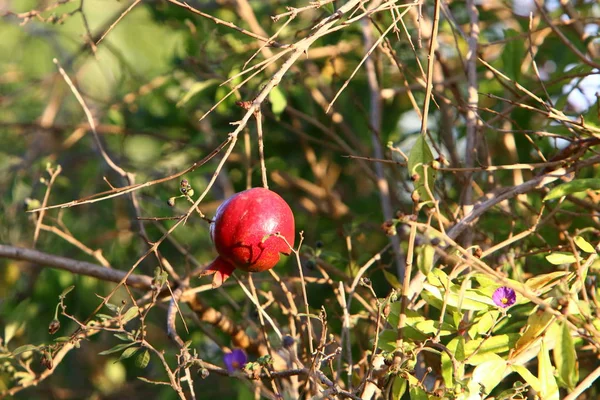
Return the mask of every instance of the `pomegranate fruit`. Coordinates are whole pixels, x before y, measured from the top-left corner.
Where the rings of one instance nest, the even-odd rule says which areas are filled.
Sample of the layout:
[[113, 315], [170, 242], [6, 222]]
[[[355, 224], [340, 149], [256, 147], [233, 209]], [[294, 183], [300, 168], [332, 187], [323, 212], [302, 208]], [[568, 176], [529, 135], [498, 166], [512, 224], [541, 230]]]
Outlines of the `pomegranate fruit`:
[[[219, 255], [201, 275], [214, 274], [213, 287], [219, 287], [231, 274], [236, 268], [249, 272], [259, 272], [271, 269], [277, 264], [280, 258], [280, 252], [288, 256], [291, 252], [290, 246], [294, 246], [295, 232], [294, 216], [288, 204], [277, 194], [267, 189], [261, 188], [253, 188], [233, 195], [219, 206], [214, 219], [210, 226], [210, 234]], [[279, 233], [280, 237], [274, 235]]]

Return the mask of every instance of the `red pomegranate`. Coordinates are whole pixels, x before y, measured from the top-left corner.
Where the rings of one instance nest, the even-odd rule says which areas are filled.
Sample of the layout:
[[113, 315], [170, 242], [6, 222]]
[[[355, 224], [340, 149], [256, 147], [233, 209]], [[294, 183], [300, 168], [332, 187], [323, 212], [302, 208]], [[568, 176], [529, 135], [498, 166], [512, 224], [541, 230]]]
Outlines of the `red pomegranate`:
[[[253, 188], [233, 195], [219, 206], [214, 219], [210, 226], [211, 236], [219, 255], [201, 275], [214, 274], [213, 287], [219, 287], [231, 274], [235, 268], [250, 272], [259, 272], [273, 268], [279, 261], [281, 253], [288, 255], [292, 252], [290, 246], [294, 246], [295, 232], [294, 216], [288, 204], [277, 194], [267, 189], [261, 188]], [[285, 238], [288, 243], [280, 237], [272, 236], [278, 234]]]

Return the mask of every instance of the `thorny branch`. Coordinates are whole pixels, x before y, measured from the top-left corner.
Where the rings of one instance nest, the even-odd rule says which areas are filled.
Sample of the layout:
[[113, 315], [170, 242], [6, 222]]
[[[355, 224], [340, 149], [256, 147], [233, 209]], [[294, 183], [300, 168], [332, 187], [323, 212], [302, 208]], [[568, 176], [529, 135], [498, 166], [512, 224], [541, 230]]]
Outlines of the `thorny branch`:
[[[67, 343], [51, 345], [50, 367], [37, 375], [23, 359], [14, 358], [33, 378], [4, 391], [6, 397], [44, 381], [78, 342], [99, 332], [135, 336], [134, 343], [160, 360], [166, 382], [152, 382], [173, 387], [180, 399], [195, 398], [196, 371], [240, 378], [259, 396], [278, 399], [285, 395], [365, 399], [391, 392], [396, 378], [410, 376], [427, 395], [446, 390], [444, 378], [430, 369], [407, 368], [408, 359], [423, 360], [421, 352], [437, 349], [450, 358], [454, 380], [471, 378], [458, 372], [466, 367], [441, 340], [441, 328], [448, 318], [450, 289], [444, 292], [437, 332], [407, 351], [412, 342], [409, 332], [416, 327], [409, 314], [423, 308], [427, 269], [453, 267], [449, 276], [458, 283], [463, 297], [474, 270], [508, 288], [563, 325], [597, 352], [600, 334], [585, 310], [574, 316], [548, 293], [536, 292], [520, 282], [515, 259], [562, 250], [573, 254], [576, 279], [560, 278], [576, 294], [598, 309], [597, 293], [583, 277], [597, 258], [596, 253], [580, 259], [575, 237], [593, 237], [600, 197], [591, 189], [564, 195], [557, 204], [535, 203], [552, 185], [573, 180], [600, 164], [596, 146], [600, 133], [592, 117], [574, 117], [550, 96], [559, 84], [590, 75], [578, 73], [545, 80], [543, 67], [534, 62], [536, 85], [528, 81], [529, 66], [521, 64], [509, 74], [509, 62], [498, 53], [528, 36], [531, 61], [550, 36], [561, 42], [578, 63], [598, 69], [596, 46], [584, 29], [584, 18], [566, 0], [560, 3], [569, 20], [559, 21], [537, 0], [537, 15], [531, 15], [529, 31], [483, 44], [481, 36], [494, 24], [484, 19], [495, 9], [471, 0], [463, 3], [349, 0], [345, 3], [321, 0], [297, 7], [279, 8], [270, 21], [287, 20], [278, 27], [268, 27], [258, 6], [245, 0], [236, 1], [229, 11], [237, 14], [236, 23], [212, 15], [203, 4], [167, 0], [165, 5], [190, 15], [183, 25], [197, 41], [198, 20], [230, 31], [244, 40], [231, 47], [231, 38], [217, 42], [247, 61], [229, 76], [205, 60], [190, 57], [181, 62], [197, 79], [218, 80], [226, 94], [191, 119], [202, 135], [215, 137], [212, 126], [222, 122], [215, 112], [235, 95], [245, 111], [222, 142], [207, 140], [208, 155], [186, 168], [150, 171], [138, 185], [130, 167], [100, 134], [137, 135], [131, 128], [102, 123], [102, 109], [136, 108], [142, 97], [175, 81], [184, 83], [181, 72], [162, 74], [108, 106], [68, 75], [79, 76], [74, 55], [57, 70], [84, 113], [89, 126], [0, 121], [0, 128], [58, 136], [69, 126], [77, 129], [56, 151], [67, 152], [90, 130], [99, 157], [123, 182], [104, 191], [52, 206], [61, 173], [71, 175], [72, 166], [49, 166], [43, 203], [31, 210], [34, 248], [43, 249], [45, 232], [52, 233], [97, 261], [99, 265], [16, 245], [0, 244], [0, 258], [13, 260], [18, 268], [31, 263], [117, 284], [84, 322], [67, 313], [63, 295], [59, 302], [64, 315], [78, 327]], [[333, 221], [345, 217], [359, 221], [366, 214], [350, 206], [360, 190], [377, 192], [390, 243], [380, 245], [372, 231], [374, 213], [358, 229], [343, 233], [348, 256], [341, 262], [319, 248], [293, 249], [299, 275], [250, 276], [248, 289], [238, 275], [236, 289], [243, 291], [250, 302], [242, 305], [227, 286], [212, 296], [226, 299], [229, 308], [215, 308], [204, 287], [189, 282], [206, 266], [178, 235], [196, 212], [209, 223], [199, 207], [211, 192], [232, 190], [225, 169], [244, 160], [247, 187], [253, 183], [252, 145], [256, 145], [261, 182], [300, 193], [297, 208], [310, 213], [333, 209]], [[122, 270], [106, 259], [96, 241], [75, 239], [61, 218], [70, 207], [95, 204], [128, 195], [144, 252]], [[436, 159], [423, 164], [425, 185], [434, 207], [405, 200], [407, 163], [413, 155], [401, 142], [408, 134], [396, 119], [391, 123], [401, 134], [389, 133], [390, 101], [403, 102], [421, 120], [420, 132], [436, 150]], [[59, 23], [80, 13], [87, 42], [95, 55], [98, 47], [118, 53], [111, 45], [116, 26], [128, 23], [128, 15], [147, 5], [140, 0], [133, 0], [92, 36], [84, 3], [58, 17], [49, 13], [73, 0], [58, 0], [44, 8], [19, 13], [4, 11], [4, 19], [24, 25]], [[147, 192], [207, 166], [214, 157], [219, 163], [206, 175], [198, 197], [187, 196], [188, 208], [182, 215], [141, 217]], [[273, 365], [262, 359], [233, 374], [198, 357], [196, 349], [176, 332], [178, 315], [187, 329], [189, 319], [199, 323], [208, 341], [223, 349], [231, 345], [256, 356], [272, 356]], [[267, 167], [276, 150], [277, 127], [294, 133], [316, 183], [299, 174]], [[124, 325], [120, 308], [113, 324], [96, 325], [99, 312], [121, 288], [138, 310], [139, 331]], [[175, 366], [170, 356], [151, 342], [146, 321], [154, 307], [166, 308], [166, 332], [179, 351]], [[490, 142], [498, 134], [526, 140], [531, 157], [520, 162], [514, 145], [509, 160]], [[302, 101], [289, 89], [283, 111], [277, 114], [265, 107], [276, 87], [286, 94], [287, 83], [304, 79]], [[486, 231], [480, 222], [492, 216], [510, 220], [509, 234]], [[368, 90], [368, 101], [353, 101], [363, 113], [363, 121], [343, 104], [346, 97], [360, 92], [362, 82]], [[526, 365], [540, 348], [530, 344], [509, 356], [516, 365]], [[318, 317], [310, 295], [313, 286], [331, 291]], [[589, 389], [600, 375], [598, 368], [573, 387], [569, 399]], [[369, 279], [383, 272], [392, 289], [382, 299]], [[560, 217], [589, 217], [591, 226], [572, 231]], [[262, 338], [254, 321], [249, 326], [236, 320], [246, 309], [257, 309]], [[517, 110], [550, 122], [522, 129]], [[154, 277], [142, 273], [139, 266], [151, 259], [154, 255], [159, 266]], [[379, 339], [390, 329], [396, 345], [388, 355]], [[151, 136], [184, 147], [195, 141], [175, 140], [163, 132]], [[516, 171], [525, 179], [506, 185], [502, 171]], [[441, 110], [444, 135], [429, 130], [429, 121], [437, 120]], [[424, 246], [434, 247], [433, 265], [423, 267]], [[551, 244], [543, 230], [549, 227], [560, 233], [558, 245]], [[356, 169], [339, 171], [340, 151]], [[358, 171], [366, 178], [356, 176], [351, 188], [338, 181]], [[385, 274], [395, 256], [400, 279]], [[241, 158], [235, 144], [244, 131], [245, 156]], [[252, 144], [249, 133], [252, 117], [256, 122], [257, 141]], [[480, 351], [494, 329], [494, 323], [485, 336], [472, 355]], [[487, 161], [475, 155], [480, 147], [491, 151]], [[371, 158], [360, 130], [370, 133]], [[473, 314], [464, 314], [457, 329], [460, 333]], [[488, 80], [505, 90], [485, 92]], [[15, 79], [10, 73], [1, 74], [0, 85]], [[575, 43], [567, 30], [572, 29], [585, 44]], [[428, 183], [427, 169], [442, 176]], [[558, 137], [570, 144], [561, 150], [555, 142]], [[333, 331], [332, 316], [339, 319], [340, 331]], [[151, 226], [157, 227], [161, 237], [153, 241]], [[391, 321], [390, 310], [398, 298], [400, 303]], [[469, 20], [460, 22], [456, 11], [464, 11]], [[410, 216], [393, 210], [411, 208]], [[360, 23], [359, 35], [349, 28]], [[184, 266], [170, 259], [181, 256]], [[366, 334], [374, 343], [361, 343]], [[340, 370], [349, 372], [344, 383]], [[447, 167], [447, 153], [454, 165]]]

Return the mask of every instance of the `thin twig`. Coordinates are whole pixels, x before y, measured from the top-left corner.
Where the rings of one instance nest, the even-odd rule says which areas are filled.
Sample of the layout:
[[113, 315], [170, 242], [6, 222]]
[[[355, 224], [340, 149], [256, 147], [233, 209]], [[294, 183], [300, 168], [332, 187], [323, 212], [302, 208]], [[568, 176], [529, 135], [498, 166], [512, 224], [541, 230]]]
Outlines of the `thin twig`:
[[47, 188], [44, 197], [41, 207], [42, 209], [39, 213], [35, 228], [33, 242], [33, 247], [35, 247], [38, 239], [40, 230], [46, 210], [43, 209], [47, 204], [52, 186], [55, 180], [62, 170], [61, 166], [57, 165], [55, 169], [48, 166], [47, 170], [50, 176], [50, 179], [47, 184]]
[[262, 114], [260, 108], [255, 111], [255, 114], [258, 140], [259, 156], [260, 161], [262, 182], [263, 188], [268, 189], [267, 174], [265, 162], [264, 147], [263, 133], [262, 126]]
[[96, 43], [96, 45], [99, 45], [102, 41], [113, 29], [131, 10], [141, 2], [141, 0], [135, 0], [110, 26], [106, 31], [100, 38]]

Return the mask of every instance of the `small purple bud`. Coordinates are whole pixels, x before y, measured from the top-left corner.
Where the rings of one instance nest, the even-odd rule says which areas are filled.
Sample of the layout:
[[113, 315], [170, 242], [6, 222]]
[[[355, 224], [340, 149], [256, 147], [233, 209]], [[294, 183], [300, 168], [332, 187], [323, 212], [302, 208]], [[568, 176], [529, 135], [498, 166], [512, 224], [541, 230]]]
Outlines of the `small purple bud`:
[[285, 336], [284, 336], [282, 341], [283, 347], [288, 348], [288, 349], [295, 345], [295, 339], [292, 337], [288, 335], [287, 335]]

